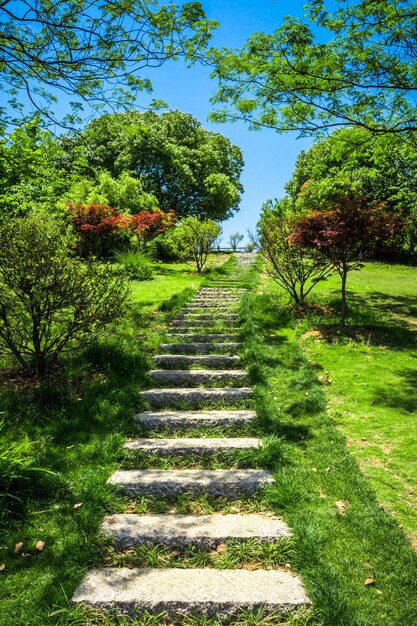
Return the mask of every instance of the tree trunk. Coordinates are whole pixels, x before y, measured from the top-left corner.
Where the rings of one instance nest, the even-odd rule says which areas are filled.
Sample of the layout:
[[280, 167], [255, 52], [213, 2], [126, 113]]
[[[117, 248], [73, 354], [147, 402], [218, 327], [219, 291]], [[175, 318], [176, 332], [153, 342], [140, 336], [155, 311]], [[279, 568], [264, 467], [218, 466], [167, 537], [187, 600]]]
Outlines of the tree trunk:
[[343, 272], [341, 276], [342, 280], [341, 297], [341, 325], [345, 327], [346, 321], [347, 311], [346, 288], [347, 274], [347, 270], [343, 267]]

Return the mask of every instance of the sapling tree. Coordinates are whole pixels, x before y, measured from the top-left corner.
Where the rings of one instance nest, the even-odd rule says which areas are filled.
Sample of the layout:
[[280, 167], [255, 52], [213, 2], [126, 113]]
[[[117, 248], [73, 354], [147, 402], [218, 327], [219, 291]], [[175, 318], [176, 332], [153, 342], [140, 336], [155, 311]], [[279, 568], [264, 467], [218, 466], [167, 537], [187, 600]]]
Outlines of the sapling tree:
[[108, 272], [107, 268], [97, 263], [86, 263], [72, 255], [71, 249], [72, 235], [67, 231], [63, 231], [59, 223], [45, 216], [35, 215], [26, 218], [13, 220], [0, 228], [0, 353], [13, 355], [26, 373], [39, 379], [45, 379], [58, 363], [60, 357], [65, 350], [85, 345], [99, 334], [106, 324], [116, 321], [122, 315], [128, 291], [126, 282]]
[[302, 306], [307, 296], [317, 283], [325, 279], [332, 271], [331, 262], [317, 251], [298, 246], [291, 245], [289, 238], [293, 231], [291, 218], [277, 211], [265, 210], [258, 225], [258, 238], [252, 237], [252, 241], [264, 259], [266, 271], [276, 283], [288, 293], [297, 306]]
[[348, 273], [353, 270], [357, 270], [363, 268], [363, 260], [371, 254], [378, 246], [394, 243], [395, 237], [400, 232], [402, 225], [401, 220], [386, 211], [384, 204], [369, 205], [368, 199], [361, 197], [344, 197], [327, 210], [321, 211], [315, 211], [298, 219], [294, 225], [293, 233], [287, 239], [293, 247], [306, 248], [319, 253], [328, 261], [341, 278], [341, 324], [345, 325], [347, 313], [346, 285]]
[[178, 228], [177, 236], [185, 253], [195, 261], [198, 273], [201, 274], [206, 263], [208, 255], [211, 250], [218, 240], [222, 229], [215, 221], [207, 219], [202, 220], [196, 217], [191, 216], [182, 220]]
[[233, 251], [236, 251], [237, 248], [239, 243], [243, 240], [244, 237], [245, 236], [237, 232], [232, 234], [231, 234], [229, 238], [229, 243]]

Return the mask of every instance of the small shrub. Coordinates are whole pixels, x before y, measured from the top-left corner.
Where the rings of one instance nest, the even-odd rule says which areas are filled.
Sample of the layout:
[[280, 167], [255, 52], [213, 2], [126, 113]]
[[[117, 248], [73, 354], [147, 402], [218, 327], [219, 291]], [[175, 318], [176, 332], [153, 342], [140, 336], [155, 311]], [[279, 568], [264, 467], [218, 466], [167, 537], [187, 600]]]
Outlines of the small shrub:
[[192, 258], [196, 264], [197, 272], [201, 274], [205, 265], [209, 253], [218, 240], [222, 231], [221, 227], [213, 220], [205, 219], [201, 219], [197, 217], [189, 216], [182, 220], [180, 224], [177, 228], [177, 234], [181, 243], [180, 245], [187, 257]]
[[133, 250], [117, 251], [114, 257], [119, 266], [120, 273], [126, 276], [131, 280], [136, 280], [141, 281], [153, 279], [153, 272], [150, 259], [142, 253]]
[[72, 237], [68, 231], [63, 231], [59, 223], [45, 216], [35, 215], [26, 218], [13, 220], [0, 228], [0, 352], [13, 355], [27, 374], [42, 379], [46, 378], [57, 364], [62, 351], [84, 345], [97, 336], [107, 323], [116, 321], [122, 315], [128, 291], [126, 282], [108, 272], [107, 267], [91, 262], [86, 263], [72, 255], [70, 248]]
[[76, 248], [79, 253], [82, 257], [97, 256], [106, 256], [112, 253], [116, 249], [127, 243], [130, 237], [130, 227], [129, 216], [122, 215], [120, 211], [116, 210], [105, 204], [93, 204], [85, 205], [81, 203], [68, 203], [67, 207], [69, 220], [77, 238]]
[[185, 256], [184, 252], [181, 246], [181, 240], [178, 234], [178, 228], [174, 228], [164, 232], [156, 237], [148, 243], [147, 248], [154, 258], [166, 262], [174, 262], [183, 260]]

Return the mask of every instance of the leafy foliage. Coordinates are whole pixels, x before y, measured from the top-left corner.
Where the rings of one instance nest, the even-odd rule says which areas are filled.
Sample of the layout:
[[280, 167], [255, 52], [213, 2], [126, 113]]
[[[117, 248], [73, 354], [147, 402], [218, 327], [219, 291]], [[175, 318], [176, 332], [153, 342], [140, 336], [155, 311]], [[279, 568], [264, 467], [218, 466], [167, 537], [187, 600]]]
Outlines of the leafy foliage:
[[143, 281], [144, 280], [150, 280], [153, 276], [152, 265], [150, 260], [146, 255], [135, 250], [121, 250], [114, 253], [115, 260], [119, 265], [122, 270], [122, 274], [133, 280]]
[[328, 138], [321, 141], [299, 155], [294, 172], [286, 188], [296, 212], [318, 210], [337, 200], [342, 195], [361, 195], [368, 198], [368, 204], [384, 202], [391, 213], [408, 218], [403, 233], [402, 249], [407, 253], [414, 252], [416, 243], [417, 221], [417, 152], [412, 142], [405, 142], [398, 137], [386, 136], [375, 138], [367, 131], [357, 128], [337, 130]]
[[330, 262], [320, 252], [313, 249], [309, 250], [305, 247], [291, 245], [290, 238], [293, 232], [293, 218], [289, 217], [285, 210], [285, 202], [281, 202], [272, 207], [271, 203], [264, 205], [264, 210], [258, 225], [259, 240], [255, 242], [260, 253], [266, 262], [266, 270], [273, 280], [287, 292], [297, 306], [302, 306], [306, 298], [317, 283], [325, 279], [332, 271]]
[[394, 3], [384, 0], [373, 2], [364, 0], [354, 3], [340, 3], [333, 12], [326, 9], [324, 0], [315, 0], [307, 5], [305, 19], [286, 17], [282, 25], [273, 34], [259, 33], [252, 34], [241, 51], [225, 50], [213, 50], [211, 56], [216, 68], [214, 74], [219, 80], [219, 89], [213, 101], [221, 105], [231, 103], [232, 109], [221, 109], [212, 116], [218, 121], [244, 119], [254, 127], [264, 126], [273, 128], [281, 132], [295, 130], [302, 135], [313, 135], [331, 130], [336, 126], [360, 126], [375, 134], [388, 133], [410, 136], [417, 130], [416, 120], [415, 83], [417, 38], [415, 27], [417, 16], [417, 4], [408, 0], [400, 0]]
[[243, 164], [241, 150], [220, 134], [207, 131], [193, 116], [179, 111], [170, 111], [159, 115], [151, 111], [144, 113], [129, 111], [111, 115], [104, 115], [90, 123], [78, 141], [88, 146], [88, 158], [91, 169], [105, 169], [115, 179], [123, 172], [129, 172], [131, 176], [140, 179], [144, 191], [155, 196], [160, 207], [165, 212], [172, 210], [180, 217], [198, 215], [217, 220], [227, 219], [237, 210], [242, 189], [239, 179]]
[[90, 204], [106, 204], [122, 212], [137, 213], [145, 210], [150, 211], [155, 210], [158, 206], [158, 202], [155, 196], [144, 192], [142, 186], [140, 179], [132, 177], [128, 172], [122, 172], [118, 178], [113, 178], [107, 171], [99, 171], [93, 179], [84, 177], [80, 179], [76, 179], [63, 196], [66, 202]]
[[75, 246], [81, 255], [87, 257], [93, 255], [101, 256], [108, 254], [121, 245], [128, 242], [128, 236], [129, 218], [123, 215], [117, 210], [104, 204], [91, 204], [89, 205], [68, 203], [68, 213], [71, 224], [77, 236], [78, 243]]
[[229, 243], [231, 247], [234, 251], [236, 250], [239, 244], [243, 239], [245, 236], [237, 232], [232, 234], [231, 234], [229, 238]]
[[210, 251], [218, 239], [221, 233], [221, 228], [217, 223], [212, 220], [205, 219], [205, 220], [190, 216], [181, 221], [177, 231], [177, 235], [181, 241], [184, 252], [195, 261], [198, 273], [201, 274]]
[[207, 20], [199, 1], [165, 5], [153, 0], [114, 3], [108, 0], [99, 3], [82, 0], [52, 3], [47, 0], [27, 0], [10, 6], [8, 1], [0, 3], [0, 21], [2, 25], [1, 47], [0, 85], [2, 92], [9, 95], [9, 100], [0, 106], [0, 122], [21, 124], [25, 112], [24, 99], [29, 99], [30, 107], [37, 111], [45, 124], [56, 122], [53, 107], [60, 92], [72, 96], [71, 111], [61, 122], [70, 126], [77, 122], [84, 105], [102, 108], [110, 103], [115, 108], [135, 101], [138, 92], [152, 90], [149, 79], [140, 77], [141, 69], [163, 65], [166, 60], [182, 57], [192, 61], [200, 58], [217, 23]]
[[124, 244], [128, 244], [132, 235], [136, 237], [138, 244], [145, 239], [149, 239], [154, 237], [175, 224], [175, 216], [174, 212], [165, 213], [156, 208], [154, 212], [145, 211], [132, 215], [125, 214], [105, 204], [93, 204], [89, 205], [68, 203], [68, 212], [70, 221], [78, 238], [77, 248], [82, 256], [98, 255], [102, 256], [110, 253]]
[[294, 225], [294, 231], [288, 238], [290, 245], [302, 247], [317, 251], [326, 259], [340, 276], [342, 281], [342, 325], [345, 324], [347, 311], [346, 294], [346, 281], [348, 272], [363, 267], [362, 261], [381, 243], [393, 244], [401, 228], [401, 223], [399, 219], [388, 213], [383, 205], [379, 204], [369, 207], [365, 199], [361, 197], [349, 198], [344, 196], [332, 207], [323, 211], [315, 211], [298, 219]]
[[72, 238], [68, 232], [64, 232], [56, 221], [37, 215], [22, 219], [17, 219], [0, 229], [0, 340], [2, 353], [12, 354], [26, 373], [41, 379], [47, 377], [56, 365], [63, 351], [88, 343], [93, 338], [109, 323], [115, 321], [122, 315], [127, 294], [127, 287], [124, 281], [110, 275], [105, 267], [92, 263], [85, 263], [71, 255], [69, 248]]

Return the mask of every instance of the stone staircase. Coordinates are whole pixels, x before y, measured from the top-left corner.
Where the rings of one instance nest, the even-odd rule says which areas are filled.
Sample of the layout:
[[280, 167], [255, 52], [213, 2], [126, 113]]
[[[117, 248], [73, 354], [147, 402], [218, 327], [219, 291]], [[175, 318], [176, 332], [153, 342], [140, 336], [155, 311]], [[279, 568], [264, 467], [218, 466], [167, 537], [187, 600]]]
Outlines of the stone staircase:
[[[169, 343], [161, 344], [159, 354], [152, 358], [156, 368], [148, 373], [153, 388], [140, 393], [150, 409], [136, 416], [141, 430], [185, 431], [200, 428], [230, 427], [234, 429], [252, 424], [256, 417], [255, 411], [239, 408], [252, 394], [245, 371], [240, 369], [237, 306], [244, 291], [239, 284], [239, 267], [235, 273], [213, 286], [202, 288], [192, 302], [183, 309], [172, 323], [168, 335]], [[155, 568], [102, 568], [90, 570], [76, 591], [72, 602], [137, 617], [144, 613], [165, 614], [168, 621], [178, 623], [183, 616], [206, 615], [222, 620], [245, 610], [261, 610], [267, 614], [286, 615], [310, 603], [297, 576], [287, 570], [273, 569]], [[101, 528], [119, 550], [130, 550], [143, 545], [156, 544], [182, 550], [190, 546], [210, 551], [228, 541], [275, 542], [291, 534], [285, 523], [273, 516], [246, 514], [179, 515], [175, 514], [141, 515], [130, 513], [110, 515]], [[116, 471], [109, 479], [110, 484], [117, 485], [124, 494], [131, 496], [156, 496], [171, 500], [181, 495], [221, 497], [232, 500], [255, 495], [264, 486], [274, 484], [271, 472], [257, 469], [130, 469]], [[156, 436], [126, 441], [124, 448], [129, 452], [171, 457], [208, 455], [253, 450], [262, 446], [262, 441], [253, 437], [180, 437], [160, 438]]]

